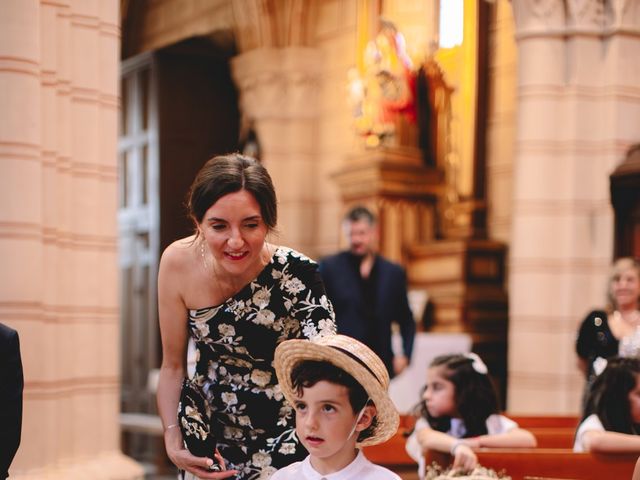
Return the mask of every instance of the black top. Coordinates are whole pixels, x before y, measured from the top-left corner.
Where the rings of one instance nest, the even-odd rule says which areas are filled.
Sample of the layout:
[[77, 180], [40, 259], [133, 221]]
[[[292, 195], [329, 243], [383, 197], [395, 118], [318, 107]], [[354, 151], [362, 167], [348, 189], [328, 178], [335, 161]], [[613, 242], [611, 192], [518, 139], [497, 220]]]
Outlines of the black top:
[[594, 310], [587, 315], [580, 327], [576, 343], [576, 351], [579, 357], [587, 361], [588, 366], [587, 377], [591, 376], [593, 372], [593, 362], [597, 357], [608, 358], [618, 354], [619, 342], [610, 329], [608, 322], [608, 316], [607, 312], [600, 310]]
[[198, 349], [196, 371], [191, 383], [200, 387], [212, 408], [214, 420], [212, 425], [221, 455], [227, 462], [227, 469], [238, 469], [241, 473], [234, 478], [243, 480], [265, 478], [276, 470], [306, 457], [306, 451], [295, 435], [293, 411], [280, 390], [273, 365], [274, 352], [277, 345], [284, 340], [335, 334], [334, 316], [332, 307], [326, 296], [316, 263], [299, 253], [285, 247], [278, 247], [270, 262], [255, 279], [221, 305], [189, 311], [188, 327]]

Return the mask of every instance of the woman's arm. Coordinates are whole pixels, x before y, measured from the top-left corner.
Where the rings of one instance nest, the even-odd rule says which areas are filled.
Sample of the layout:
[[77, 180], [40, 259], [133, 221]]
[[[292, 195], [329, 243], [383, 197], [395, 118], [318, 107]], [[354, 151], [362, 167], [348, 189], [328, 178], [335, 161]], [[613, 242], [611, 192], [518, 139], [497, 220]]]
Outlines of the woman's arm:
[[582, 439], [584, 450], [588, 452], [607, 453], [631, 453], [636, 452], [640, 453], [640, 436], [608, 431], [588, 430], [582, 434]]
[[166, 448], [170, 458], [172, 450], [181, 450], [183, 446], [179, 428], [169, 427], [177, 424], [177, 411], [182, 380], [185, 374], [187, 330], [187, 312], [178, 289], [179, 271], [177, 263], [179, 259], [174, 244], [166, 250], [161, 258], [158, 277], [158, 299], [159, 321], [162, 345], [162, 361], [159, 376], [157, 395], [158, 410], [164, 427]]
[[[207, 468], [213, 464], [214, 451], [210, 458], [193, 456], [184, 447], [183, 440], [177, 418], [177, 412], [181, 388], [186, 369], [187, 319], [188, 313], [181, 294], [181, 286], [184, 280], [181, 268], [183, 251], [176, 248], [176, 244], [171, 244], [164, 253], [160, 262], [158, 281], [158, 301], [160, 329], [162, 344], [162, 362], [160, 370], [157, 397], [158, 410], [164, 427], [164, 441], [168, 457], [180, 469], [189, 471], [200, 478], [219, 479], [234, 475], [236, 471], [227, 471], [218, 473], [210, 472]], [[217, 461], [224, 467], [224, 461], [218, 455]]]

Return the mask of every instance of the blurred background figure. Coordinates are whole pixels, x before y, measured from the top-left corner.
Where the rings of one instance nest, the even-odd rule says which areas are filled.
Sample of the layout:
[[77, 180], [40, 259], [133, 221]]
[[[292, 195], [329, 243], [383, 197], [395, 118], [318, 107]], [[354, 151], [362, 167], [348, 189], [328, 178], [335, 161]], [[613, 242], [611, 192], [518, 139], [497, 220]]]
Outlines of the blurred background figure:
[[640, 329], [640, 312], [638, 308], [640, 293], [640, 264], [632, 258], [624, 257], [615, 261], [612, 267], [608, 285], [608, 304], [604, 310], [592, 310], [583, 321], [579, 330], [576, 345], [576, 350], [579, 360], [579, 365], [587, 380], [583, 398], [585, 402], [594, 377], [594, 371], [601, 360], [620, 354], [624, 356], [633, 356], [640, 352]]
[[[350, 248], [320, 261], [320, 272], [324, 281], [327, 294], [334, 307], [338, 332], [355, 338], [364, 343], [380, 356], [388, 370], [391, 378], [403, 371], [408, 366], [411, 356], [416, 327], [414, 319], [408, 303], [406, 276], [402, 267], [384, 258], [376, 252], [377, 236], [376, 216], [364, 206], [358, 206], [351, 209], [344, 218], [344, 229]], [[392, 326], [394, 322], [398, 324], [402, 338], [403, 353], [394, 354], [392, 347]]]

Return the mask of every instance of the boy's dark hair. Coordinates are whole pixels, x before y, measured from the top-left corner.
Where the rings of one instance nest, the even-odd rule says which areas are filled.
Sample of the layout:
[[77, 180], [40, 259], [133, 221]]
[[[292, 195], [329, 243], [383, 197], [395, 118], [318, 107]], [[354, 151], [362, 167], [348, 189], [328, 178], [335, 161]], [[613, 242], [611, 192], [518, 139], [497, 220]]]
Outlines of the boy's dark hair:
[[605, 430], [628, 434], [640, 434], [640, 427], [633, 422], [630, 410], [629, 393], [635, 389], [640, 373], [640, 359], [633, 357], [613, 357], [608, 360], [607, 367], [595, 380], [591, 388], [585, 409], [583, 420], [591, 414], [596, 414], [600, 420]]
[[[473, 367], [473, 359], [461, 354], [449, 354], [436, 357], [431, 363], [430, 367], [442, 367], [443, 377], [454, 384], [454, 399], [457, 410], [466, 428], [464, 438], [473, 437], [487, 434], [486, 421], [490, 415], [499, 413], [500, 409], [499, 401], [493, 384], [487, 374], [477, 372]], [[429, 414], [424, 401], [420, 405], [420, 413], [435, 431], [448, 432], [451, 427], [451, 416], [434, 418]]]
[[[324, 381], [346, 387], [348, 391], [349, 401], [355, 415], [368, 404], [373, 404], [364, 388], [354, 377], [342, 369], [326, 361], [305, 360], [296, 364], [291, 371], [291, 379], [292, 385], [298, 395], [302, 398], [303, 392], [303, 388], [309, 388], [314, 386], [317, 382]], [[375, 416], [370, 426], [366, 429], [359, 433], [357, 441], [362, 441], [372, 435], [377, 424]]]

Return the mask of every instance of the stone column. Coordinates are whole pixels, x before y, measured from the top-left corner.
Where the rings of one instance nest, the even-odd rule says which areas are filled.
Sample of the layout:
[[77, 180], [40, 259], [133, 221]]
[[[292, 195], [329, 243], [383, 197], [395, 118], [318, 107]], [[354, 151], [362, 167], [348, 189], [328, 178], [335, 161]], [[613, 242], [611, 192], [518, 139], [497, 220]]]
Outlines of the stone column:
[[578, 413], [583, 380], [577, 368], [574, 344], [578, 325], [590, 308], [603, 305], [607, 270], [612, 256], [612, 216], [608, 188], [608, 177], [628, 144], [640, 138], [640, 70], [632, 59], [640, 55], [640, 10], [634, 1], [607, 1], [604, 9], [600, 0], [545, 0], [541, 1], [513, 0], [518, 50], [518, 119], [515, 150], [513, 216], [510, 255], [509, 410], [523, 412]]
[[318, 83], [321, 66], [320, 55], [316, 49], [304, 47], [287, 47], [282, 49], [268, 48], [257, 48], [232, 58], [232, 73], [239, 90], [241, 111], [254, 123], [261, 144], [262, 160], [273, 178], [279, 201], [278, 237], [271, 241], [293, 247], [311, 255], [310, 249], [316, 242], [318, 223], [313, 212], [317, 212], [318, 192], [318, 168], [315, 156]]
[[116, 162], [119, 37], [118, 0], [90, 2], [19, 0], [6, 0], [0, 6], [0, 90], [3, 100], [3, 113], [0, 117], [0, 263], [0, 320], [20, 332], [25, 381], [22, 443], [10, 469], [11, 479], [126, 479], [143, 478], [142, 468], [119, 452], [119, 381], [118, 372], [119, 340], [116, 208]]

